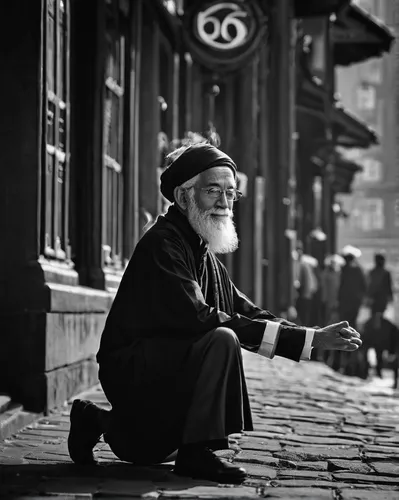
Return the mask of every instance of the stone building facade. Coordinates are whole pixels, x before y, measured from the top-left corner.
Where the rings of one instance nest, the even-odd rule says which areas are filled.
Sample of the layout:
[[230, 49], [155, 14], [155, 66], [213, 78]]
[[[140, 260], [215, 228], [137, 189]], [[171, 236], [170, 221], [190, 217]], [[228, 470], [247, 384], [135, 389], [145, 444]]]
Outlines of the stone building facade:
[[[1, 235], [0, 284], [0, 388], [27, 409], [46, 412], [97, 381], [96, 351], [104, 322], [125, 267], [147, 221], [158, 216], [163, 206], [159, 193], [159, 175], [165, 153], [172, 143], [192, 131], [205, 134], [216, 129], [223, 149], [234, 157], [240, 169], [240, 188], [246, 193], [234, 209], [241, 242], [239, 250], [223, 259], [237, 286], [262, 306], [282, 315], [294, 300], [292, 251], [299, 233], [306, 237], [319, 223], [327, 236], [327, 246], [316, 248], [320, 257], [334, 246], [334, 193], [349, 189], [354, 167], [348, 162], [335, 162], [335, 146], [366, 148], [375, 141], [375, 134], [335, 102], [333, 84], [334, 65], [370, 55], [361, 46], [364, 25], [368, 44], [379, 53], [388, 50], [384, 30], [361, 16], [355, 38], [345, 8], [352, 16], [349, 0], [208, 0], [22, 0], [18, 2], [2, 2], [0, 9], [0, 35], [4, 50], [0, 56], [2, 75], [0, 82]], [[315, 197], [314, 180], [322, 184], [321, 198]]]

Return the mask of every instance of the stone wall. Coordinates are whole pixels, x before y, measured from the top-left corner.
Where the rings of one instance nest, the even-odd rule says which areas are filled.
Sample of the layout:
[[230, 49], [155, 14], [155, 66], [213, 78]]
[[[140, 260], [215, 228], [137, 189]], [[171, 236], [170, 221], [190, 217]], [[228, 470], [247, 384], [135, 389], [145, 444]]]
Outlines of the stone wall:
[[112, 299], [109, 293], [82, 287], [70, 287], [63, 285], [48, 285], [52, 298], [50, 311], [28, 311], [0, 315], [2, 349], [0, 351], [0, 390], [9, 393], [14, 400], [23, 404], [26, 410], [47, 412], [51, 409], [64, 403], [67, 399], [98, 382], [98, 368], [95, 358], [99, 345], [101, 335]]

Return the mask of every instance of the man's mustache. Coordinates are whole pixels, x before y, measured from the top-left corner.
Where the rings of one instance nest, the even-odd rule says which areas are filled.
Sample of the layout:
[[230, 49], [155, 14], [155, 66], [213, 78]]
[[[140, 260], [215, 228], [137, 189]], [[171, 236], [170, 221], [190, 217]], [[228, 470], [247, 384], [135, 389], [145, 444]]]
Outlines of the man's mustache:
[[205, 214], [207, 216], [215, 215], [224, 216], [229, 216], [231, 219], [233, 216], [233, 212], [230, 210], [214, 210], [213, 209], [206, 211]]

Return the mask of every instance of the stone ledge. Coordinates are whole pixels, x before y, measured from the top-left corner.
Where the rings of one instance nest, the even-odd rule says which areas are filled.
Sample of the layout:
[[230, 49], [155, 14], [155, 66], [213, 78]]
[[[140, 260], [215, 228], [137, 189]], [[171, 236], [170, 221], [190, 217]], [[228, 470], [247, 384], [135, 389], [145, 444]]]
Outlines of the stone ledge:
[[47, 372], [36, 372], [32, 371], [24, 373], [14, 373], [10, 384], [10, 393], [14, 400], [23, 404], [25, 410], [36, 413], [47, 412], [52, 409], [63, 405], [69, 398], [98, 383], [98, 365], [93, 357], [89, 359], [85, 359], [67, 366], [58, 368]]
[[32, 400], [32, 407], [28, 408], [34, 410], [42, 410], [47, 412], [51, 409], [61, 406], [72, 397], [86, 389], [98, 384], [98, 365], [94, 359], [88, 359], [38, 375], [34, 381], [30, 392], [36, 391]]
[[82, 286], [76, 286], [54, 283], [46, 283], [49, 293], [49, 298], [48, 311], [53, 312], [76, 312], [80, 313], [89, 312], [108, 312], [112, 304], [114, 297], [114, 293]]
[[23, 411], [22, 406], [14, 404], [6, 411], [0, 415], [0, 442], [6, 439], [20, 430], [27, 425], [31, 424], [39, 418], [42, 414], [38, 413]]
[[47, 260], [41, 256], [38, 261], [43, 271], [45, 280], [47, 282], [51, 282], [77, 286], [79, 282], [79, 276], [73, 267], [73, 266], [64, 262], [60, 262]]
[[1, 414], [8, 410], [11, 404], [11, 399], [8, 395], [4, 394], [0, 394], [0, 417], [1, 415]]
[[1, 317], [1, 331], [3, 347], [0, 351], [0, 391], [7, 392], [13, 399], [14, 395], [9, 391], [12, 383], [8, 384], [4, 382], [30, 373], [34, 374], [46, 372], [78, 362], [95, 356], [98, 350], [101, 336], [106, 320], [106, 313], [47, 313], [43, 311], [37, 312], [17, 314]]

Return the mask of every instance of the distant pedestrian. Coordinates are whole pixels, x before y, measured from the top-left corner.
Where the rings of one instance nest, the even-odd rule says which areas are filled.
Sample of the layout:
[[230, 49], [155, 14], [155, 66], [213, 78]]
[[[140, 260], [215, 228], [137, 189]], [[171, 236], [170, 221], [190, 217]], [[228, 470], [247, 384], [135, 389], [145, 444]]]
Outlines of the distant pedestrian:
[[360, 308], [365, 298], [366, 292], [366, 280], [365, 275], [357, 260], [359, 250], [349, 245], [343, 249], [342, 253], [345, 263], [341, 270], [340, 284], [338, 293], [339, 313], [340, 319], [345, 318], [355, 329], [357, 324], [357, 319]]
[[382, 315], [385, 311], [389, 303], [393, 301], [392, 281], [391, 274], [385, 267], [386, 260], [384, 255], [381, 253], [377, 253], [374, 258], [375, 262], [375, 267], [369, 272], [367, 282], [367, 303], [371, 310], [372, 316], [378, 315]]
[[[338, 308], [340, 321], [343, 317], [353, 328], [357, 328], [357, 320], [361, 306], [365, 298], [366, 292], [366, 280], [365, 275], [357, 260], [362, 255], [358, 248], [348, 245], [342, 251], [342, 255], [345, 261], [345, 263], [341, 270], [340, 284], [338, 292]], [[333, 368], [342, 372], [348, 375], [356, 375], [358, 368], [358, 363], [357, 356], [351, 356], [350, 353], [334, 353], [334, 357]]]
[[[333, 255], [329, 255], [325, 258], [324, 267], [320, 274], [320, 285], [321, 307], [322, 322], [319, 324], [329, 324], [329, 322], [339, 322], [338, 297], [340, 282], [340, 267], [345, 263], [344, 258], [337, 254]], [[325, 362], [328, 366], [334, 366], [334, 363], [340, 363], [341, 356], [340, 358], [335, 351], [325, 351], [319, 354], [318, 359]]]
[[338, 300], [341, 276], [340, 273], [340, 268], [345, 262], [341, 256], [336, 254], [332, 255], [328, 255], [324, 261], [325, 266], [321, 273], [320, 280], [321, 298], [324, 320], [324, 324], [327, 324], [332, 321], [334, 322], [339, 320], [338, 304]]
[[[397, 340], [398, 328], [383, 316], [389, 303], [393, 300], [392, 281], [391, 274], [385, 267], [386, 259], [382, 253], [376, 253], [374, 257], [375, 265], [373, 269], [368, 273], [367, 280], [366, 305], [370, 308], [371, 316], [364, 326], [364, 337], [366, 341], [362, 350], [359, 354], [364, 356], [367, 361], [367, 353], [368, 349], [373, 348], [376, 354], [376, 372], [377, 376], [382, 377], [382, 370], [384, 362], [383, 353], [388, 351], [395, 374], [395, 386], [397, 386], [397, 369], [398, 357]], [[366, 361], [366, 368], [362, 375], [367, 377], [368, 371], [368, 365]]]
[[312, 309], [312, 300], [318, 286], [317, 282], [317, 278], [313, 269], [314, 265], [311, 261], [311, 259], [316, 260], [316, 266], [317, 264], [317, 260], [303, 253], [303, 245], [301, 241], [298, 241], [296, 247], [296, 258], [294, 261], [294, 284], [296, 291], [296, 303], [295, 305], [298, 317], [299, 324], [304, 325], [310, 325]]

